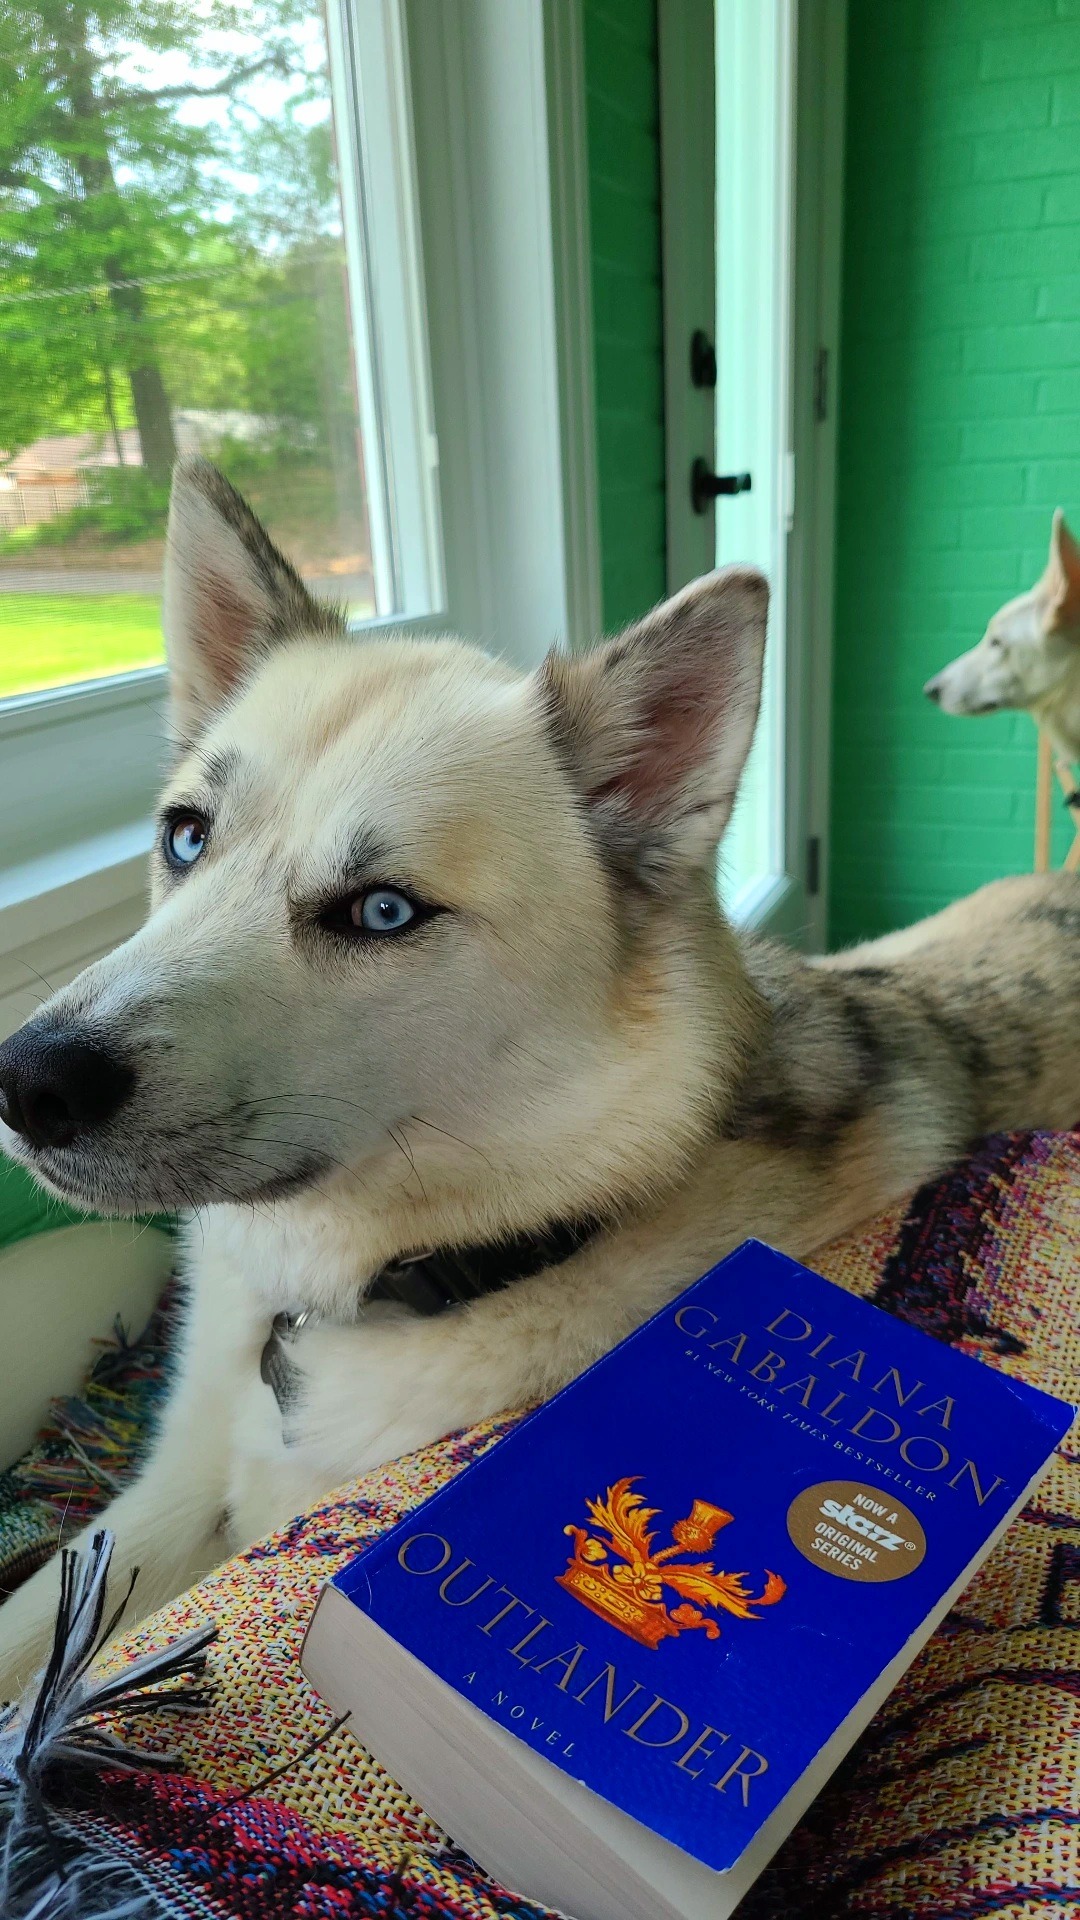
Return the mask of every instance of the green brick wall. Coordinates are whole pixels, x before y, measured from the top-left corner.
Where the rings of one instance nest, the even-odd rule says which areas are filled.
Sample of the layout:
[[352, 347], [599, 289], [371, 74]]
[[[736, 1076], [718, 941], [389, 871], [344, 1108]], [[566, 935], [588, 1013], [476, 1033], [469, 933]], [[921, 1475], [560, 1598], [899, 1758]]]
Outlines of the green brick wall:
[[[1045, 562], [1051, 512], [1059, 504], [1080, 521], [1080, 7], [1075, 0], [849, 0], [849, 61], [839, 467], [831, 927], [836, 942], [899, 926], [998, 875], [1031, 867], [1035, 733], [1027, 715], [959, 720], [940, 714], [920, 694], [923, 680], [976, 639], [997, 604], [1031, 584]], [[1056, 827], [1061, 850], [1071, 836], [1063, 816]]]
[[658, 89], [655, 0], [584, 0], [584, 19], [603, 611], [605, 626], [611, 630], [636, 616], [664, 595], [666, 574]]

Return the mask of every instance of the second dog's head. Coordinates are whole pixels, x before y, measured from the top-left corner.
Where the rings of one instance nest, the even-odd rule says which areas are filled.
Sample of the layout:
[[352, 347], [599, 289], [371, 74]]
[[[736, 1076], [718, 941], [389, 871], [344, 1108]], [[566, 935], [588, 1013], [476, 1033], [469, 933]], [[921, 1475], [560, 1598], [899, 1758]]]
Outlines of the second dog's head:
[[195, 461], [178, 469], [169, 520], [164, 616], [181, 752], [162, 797], [152, 861], [152, 911], [140, 932], [57, 994], [0, 1051], [0, 1110], [7, 1144], [55, 1190], [103, 1209], [126, 1210], [278, 1197], [337, 1180], [423, 1179], [432, 1154], [455, 1154], [461, 1180], [489, 1167], [492, 1203], [524, 1164], [550, 1178], [553, 1204], [568, 1204], [592, 1154], [610, 1154], [604, 1117], [621, 1101], [624, 1153], [647, 1109], [670, 1118], [674, 1152], [690, 1089], [737, 1043], [738, 1014], [697, 956], [716, 927], [712, 865], [751, 740], [759, 696], [768, 589], [754, 570], [733, 567], [697, 582], [617, 639], [578, 660], [557, 652], [528, 677], [455, 639], [352, 638], [338, 612], [314, 601], [243, 502], [213, 468]]
[[1006, 709], [1026, 709], [1053, 723], [1055, 707], [1074, 692], [1080, 694], [1080, 550], [1058, 509], [1053, 518], [1049, 560], [1041, 578], [1033, 588], [1003, 605], [993, 616], [981, 641], [925, 683], [924, 692], [948, 713], [959, 715], [985, 714]]

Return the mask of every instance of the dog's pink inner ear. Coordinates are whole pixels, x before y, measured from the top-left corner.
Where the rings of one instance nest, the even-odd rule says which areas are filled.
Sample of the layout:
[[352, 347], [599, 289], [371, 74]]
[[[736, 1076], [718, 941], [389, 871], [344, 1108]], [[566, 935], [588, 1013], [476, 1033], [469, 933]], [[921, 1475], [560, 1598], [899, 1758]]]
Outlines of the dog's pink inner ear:
[[200, 727], [236, 686], [257, 659], [279, 641], [302, 635], [343, 633], [342, 613], [314, 599], [289, 561], [279, 552], [250, 508], [218, 471], [202, 460], [183, 460], [174, 472], [165, 554], [163, 613], [173, 703], [186, 728]]
[[[734, 673], [705, 651], [688, 650], [684, 657], [660, 663], [661, 669], [633, 717], [628, 730], [625, 760], [609, 783], [609, 790], [619, 790], [644, 818], [660, 818], [700, 781], [716, 789], [726, 785], [722, 768], [712, 763], [723, 756], [725, 726]], [[741, 768], [741, 762], [731, 770], [731, 793]]]
[[188, 725], [200, 725], [231, 692], [269, 634], [274, 616], [274, 560], [280, 560], [254, 515], [218, 472], [201, 461], [180, 462], [174, 475], [166, 544], [163, 614], [173, 701]]
[[768, 597], [766, 580], [752, 568], [728, 568], [692, 584], [611, 642], [580, 658], [555, 656], [546, 663], [541, 685], [558, 739], [601, 836], [609, 842], [623, 865], [635, 834], [648, 859], [671, 867], [705, 860], [726, 826], [753, 734], [759, 704]]
[[1068, 528], [1062, 512], [1059, 508], [1054, 515], [1047, 575], [1051, 613], [1056, 625], [1066, 627], [1080, 627], [1080, 547]]
[[190, 576], [188, 582], [192, 636], [196, 643], [208, 693], [219, 698], [227, 694], [237, 683], [250, 660], [252, 650], [264, 624], [261, 611], [255, 599], [245, 597], [235, 582], [205, 566]]

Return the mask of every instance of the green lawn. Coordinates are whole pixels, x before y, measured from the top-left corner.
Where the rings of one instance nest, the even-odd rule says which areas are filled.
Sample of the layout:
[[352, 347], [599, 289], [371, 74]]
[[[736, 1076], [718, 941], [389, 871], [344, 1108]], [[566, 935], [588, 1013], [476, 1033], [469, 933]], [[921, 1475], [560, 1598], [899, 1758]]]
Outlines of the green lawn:
[[155, 597], [123, 594], [90, 596], [0, 592], [0, 698], [139, 668], [160, 662], [163, 656], [159, 602]]

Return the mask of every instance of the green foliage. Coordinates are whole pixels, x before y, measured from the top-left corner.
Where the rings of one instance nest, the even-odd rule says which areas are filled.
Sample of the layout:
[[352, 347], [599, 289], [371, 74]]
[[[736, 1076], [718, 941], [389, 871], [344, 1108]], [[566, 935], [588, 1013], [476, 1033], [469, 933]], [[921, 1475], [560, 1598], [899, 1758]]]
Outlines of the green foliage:
[[137, 426], [151, 483], [144, 497], [128, 479], [66, 522], [66, 533], [97, 531], [108, 541], [158, 530], [157, 495], [174, 453], [172, 414], [177, 408], [244, 410], [299, 424], [298, 443], [354, 431], [344, 280], [320, 14], [312, 0], [38, 0], [0, 11], [0, 447], [8, 456], [47, 433]]

